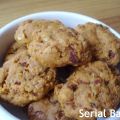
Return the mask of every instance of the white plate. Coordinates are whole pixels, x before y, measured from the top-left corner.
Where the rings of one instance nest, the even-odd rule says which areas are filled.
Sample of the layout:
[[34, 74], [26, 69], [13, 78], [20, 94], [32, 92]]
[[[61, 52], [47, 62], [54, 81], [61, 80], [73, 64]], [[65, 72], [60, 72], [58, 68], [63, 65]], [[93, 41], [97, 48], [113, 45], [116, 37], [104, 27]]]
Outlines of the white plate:
[[[0, 62], [1, 64], [6, 51], [11, 43], [14, 41], [14, 33], [18, 25], [22, 22], [28, 19], [57, 19], [63, 22], [66, 26], [73, 27], [77, 25], [78, 24], [83, 24], [87, 22], [90, 22], [102, 24], [106, 26], [105, 24], [95, 19], [84, 15], [68, 12], [55, 11], [52, 11], [48, 12], [42, 12], [29, 15], [26, 16], [13, 21], [10, 23], [6, 25], [0, 29]], [[10, 114], [11, 110], [14, 115], [19, 116], [24, 113], [24, 112], [20, 110], [17, 108], [13, 108], [7, 104], [8, 105], [4, 105], [8, 110], [9, 108], [9, 112], [1, 105], [0, 106], [0, 120], [21, 120], [19, 119], [25, 120], [26, 118], [24, 117], [18, 118]], [[114, 30], [108, 26], [113, 33], [119, 38], [120, 38], [120, 34], [118, 33]], [[120, 120], [120, 118], [109, 118], [106, 120]], [[99, 120], [103, 120], [101, 117]]]

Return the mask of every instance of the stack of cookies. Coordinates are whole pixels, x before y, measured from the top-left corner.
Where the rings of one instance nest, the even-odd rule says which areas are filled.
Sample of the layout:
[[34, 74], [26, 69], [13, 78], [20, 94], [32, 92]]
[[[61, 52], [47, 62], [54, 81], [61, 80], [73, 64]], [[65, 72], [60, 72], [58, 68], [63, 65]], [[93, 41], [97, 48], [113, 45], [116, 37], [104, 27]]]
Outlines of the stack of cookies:
[[[93, 23], [87, 23], [83, 25], [79, 25], [74, 28], [70, 28], [66, 26], [58, 20], [27, 20], [18, 26], [14, 37], [15, 41], [10, 47], [5, 58], [3, 66], [0, 69], [0, 98], [14, 105], [22, 107], [28, 106], [28, 112], [29, 120], [94, 120], [98, 119], [94, 116], [89, 118], [81, 117], [79, 115], [79, 110], [82, 109], [85, 111], [93, 111], [97, 110], [100, 111], [112, 109], [116, 109], [120, 101], [120, 76], [119, 71], [116, 67], [120, 60], [120, 42], [118, 38], [111, 33], [109, 29], [101, 25]], [[109, 114], [107, 111], [107, 117]]]

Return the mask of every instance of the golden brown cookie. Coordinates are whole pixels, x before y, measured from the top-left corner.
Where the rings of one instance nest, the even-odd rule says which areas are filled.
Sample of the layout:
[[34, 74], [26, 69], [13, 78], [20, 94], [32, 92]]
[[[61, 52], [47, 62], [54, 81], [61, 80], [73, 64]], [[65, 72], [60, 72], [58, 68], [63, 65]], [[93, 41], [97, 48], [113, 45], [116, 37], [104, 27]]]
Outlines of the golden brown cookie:
[[68, 78], [67, 83], [59, 85], [55, 87], [55, 93], [56, 97], [60, 104], [62, 108], [62, 109], [67, 117], [71, 117], [82, 120], [79, 117], [79, 110], [82, 109], [85, 111], [96, 111], [94, 110], [103, 111], [105, 108], [106, 110], [111, 109], [116, 109], [116, 108], [120, 101], [120, 80], [119, 78], [114, 72], [112, 73], [111, 69], [108, 67], [106, 63], [99, 61], [97, 61], [93, 63], [90, 63], [87, 65], [77, 68], [77, 70]]
[[76, 28], [76, 29], [79, 33], [80, 34], [87, 40], [85, 41], [88, 41], [91, 46], [92, 49], [93, 47], [93, 52], [92, 52], [94, 57], [98, 60], [102, 60], [106, 62], [110, 65], [117, 65], [120, 60], [120, 43], [117, 37], [111, 32], [110, 31], [108, 28], [98, 24], [91, 23], [87, 23], [84, 25], [78, 25]]
[[76, 120], [71, 118], [66, 117], [60, 107], [59, 103], [55, 100], [53, 96], [51, 95], [52, 96], [47, 96], [39, 101], [37, 102], [31, 103], [28, 108], [28, 112], [29, 120]]
[[60, 29], [61, 29], [65, 26], [62, 23], [57, 20], [52, 20], [54, 21], [50, 20], [29, 20], [25, 21], [19, 25], [17, 30], [16, 31], [14, 36], [16, 41], [20, 44], [24, 44], [24, 43], [28, 44], [30, 42], [34, 40], [43, 41], [41, 38], [41, 37], [45, 37], [47, 41], [48, 36], [49, 37], [51, 36], [49, 36], [53, 31], [55, 34], [59, 34], [57, 30]]
[[12, 44], [9, 48], [5, 57], [4, 61], [6, 61], [12, 58], [17, 54], [20, 52], [21, 52], [22, 49], [26, 49], [26, 46], [24, 45], [20, 45], [19, 43], [16, 42], [12, 43]]
[[49, 90], [53, 89], [55, 81], [55, 76], [56, 72], [55, 69], [47, 68], [46, 68], [42, 66], [33, 58], [29, 55], [26, 49], [21, 49], [15, 56], [10, 59], [6, 61], [3, 65], [3, 66], [0, 71], [0, 97], [5, 100], [15, 105], [22, 106], [24, 106], [33, 101], [36, 101], [40, 99], [45, 95], [47, 94]]
[[[89, 46], [85, 40], [72, 29], [70, 29], [64, 26], [61, 22], [57, 21], [41, 20], [34, 20], [32, 21], [27, 21], [21, 25], [20, 26], [17, 31], [15, 35], [15, 39], [16, 39], [18, 43], [22, 43], [22, 44], [26, 43], [28, 48], [29, 54], [31, 55], [39, 61], [43, 66], [52, 67], [59, 67], [71, 64], [73, 65], [77, 65], [84, 64], [89, 61], [91, 60], [91, 56], [89, 48]], [[23, 38], [18, 36], [24, 36]]]

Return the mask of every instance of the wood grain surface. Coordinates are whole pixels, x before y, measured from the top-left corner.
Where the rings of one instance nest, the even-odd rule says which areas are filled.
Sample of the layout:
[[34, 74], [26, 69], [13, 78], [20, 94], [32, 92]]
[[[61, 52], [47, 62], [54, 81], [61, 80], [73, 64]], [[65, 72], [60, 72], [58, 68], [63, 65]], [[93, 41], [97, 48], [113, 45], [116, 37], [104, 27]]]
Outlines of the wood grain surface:
[[13, 20], [19, 17], [29, 14], [37, 12], [46, 11], [52, 11], [56, 10], [59, 11], [68, 11], [75, 12], [87, 15], [95, 18], [100, 20], [104, 22], [112, 27], [120, 33], [120, 0], [0, 0], [0, 27], [1, 27]]

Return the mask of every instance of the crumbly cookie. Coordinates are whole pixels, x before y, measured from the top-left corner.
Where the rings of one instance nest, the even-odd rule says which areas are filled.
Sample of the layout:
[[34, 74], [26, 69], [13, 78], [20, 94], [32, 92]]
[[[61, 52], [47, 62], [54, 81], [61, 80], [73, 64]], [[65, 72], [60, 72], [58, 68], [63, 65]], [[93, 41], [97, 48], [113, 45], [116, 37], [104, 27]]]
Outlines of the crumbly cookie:
[[76, 120], [71, 118], [65, 117], [65, 116], [63, 112], [60, 108], [60, 107], [59, 103], [55, 100], [53, 96], [46, 96], [46, 97], [37, 102], [31, 103], [28, 108], [28, 112], [29, 120]]
[[30, 55], [31, 55], [39, 61], [43, 66], [52, 67], [59, 67], [71, 64], [73, 65], [77, 65], [84, 64], [92, 59], [91, 58], [91, 57], [89, 45], [87, 43], [82, 37], [82, 36], [77, 34], [77, 32], [72, 29], [65, 27], [62, 23], [58, 21], [40, 20], [30, 20], [32, 21], [27, 21], [21, 25], [19, 27], [17, 31], [16, 30], [15, 38], [19, 44], [25, 44], [26, 42], [28, 49]]
[[[60, 104], [62, 108], [62, 109], [67, 117], [71, 117], [82, 120], [78, 117], [79, 115], [79, 110], [82, 109], [85, 111], [96, 111], [94, 110], [103, 111], [103, 109], [109, 110], [107, 109], [116, 109], [116, 108], [119, 103], [120, 99], [120, 94], [119, 96], [120, 90], [120, 81], [119, 77], [114, 71], [113, 73], [109, 67], [108, 69], [107, 63], [101, 62], [102, 61], [97, 61], [93, 63], [90, 63], [87, 65], [77, 68], [77, 70], [68, 78], [67, 83], [59, 85], [55, 87], [55, 93], [56, 97]], [[106, 112], [106, 116], [108, 113], [109, 112]]]
[[39, 64], [35, 59], [30, 56], [25, 48], [23, 49], [22, 49], [13, 57], [5, 62], [3, 66], [0, 71], [0, 97], [5, 100], [15, 105], [22, 106], [24, 106], [33, 101], [36, 101], [40, 99], [45, 95], [47, 94], [49, 90], [53, 89], [55, 81], [56, 72], [55, 69], [47, 68], [44, 67]]
[[16, 42], [12, 43], [12, 44], [8, 50], [6, 55], [4, 61], [10, 60], [12, 58], [17, 54], [20, 52], [21, 52], [22, 49], [26, 49], [26, 46], [25, 45], [21, 45]]
[[[46, 41], [47, 39], [47, 38], [50, 34], [50, 33], [54, 32], [55, 34], [59, 34], [57, 30], [60, 29], [61, 29], [65, 26], [62, 23], [56, 20], [51, 21], [49, 20], [28, 20], [26, 21], [25, 21], [19, 25], [19, 26], [15, 33], [14, 37], [16, 41], [20, 44], [28, 43], [34, 40], [43, 41], [41, 38], [42, 37], [40, 36], [45, 37]], [[45, 31], [46, 33], [46, 34], [44, 33]]]
[[93, 47], [93, 52], [92, 52], [94, 56], [97, 60], [102, 60], [106, 62], [110, 65], [117, 65], [120, 60], [120, 43], [117, 37], [113, 35], [113, 34], [108, 28], [98, 24], [90, 23], [88, 23], [84, 25], [78, 25], [76, 28], [76, 29], [79, 33], [80, 34], [90, 43], [91, 47], [92, 49]]

